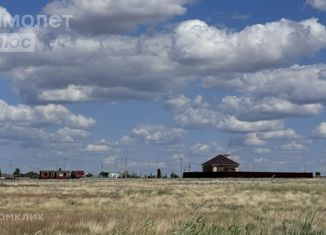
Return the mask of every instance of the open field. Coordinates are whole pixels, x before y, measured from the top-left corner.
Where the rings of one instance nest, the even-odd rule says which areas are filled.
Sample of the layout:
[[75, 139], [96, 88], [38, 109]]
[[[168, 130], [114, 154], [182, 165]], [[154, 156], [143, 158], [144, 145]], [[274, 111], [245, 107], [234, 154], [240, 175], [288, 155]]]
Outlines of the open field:
[[[94, 180], [60, 181], [32, 181], [2, 182], [0, 186], [0, 234], [79, 234], [201, 234], [326, 234], [326, 179], [300, 179], [248, 180], [120, 180], [114, 181]], [[9, 215], [24, 214], [43, 214], [45, 218], [37, 220], [15, 219]]]

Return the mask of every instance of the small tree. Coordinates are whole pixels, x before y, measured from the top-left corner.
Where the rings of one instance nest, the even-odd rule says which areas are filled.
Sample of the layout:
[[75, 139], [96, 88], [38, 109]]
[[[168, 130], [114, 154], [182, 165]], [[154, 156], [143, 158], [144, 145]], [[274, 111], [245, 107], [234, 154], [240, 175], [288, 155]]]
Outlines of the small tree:
[[24, 176], [31, 178], [31, 179], [36, 178], [37, 178], [38, 175], [36, 175], [38, 174], [33, 171], [29, 171], [31, 172], [27, 172]]
[[179, 176], [173, 172], [170, 174], [170, 178], [179, 178]]
[[19, 176], [20, 174], [20, 169], [18, 168], [16, 168], [13, 174], [15, 176]]

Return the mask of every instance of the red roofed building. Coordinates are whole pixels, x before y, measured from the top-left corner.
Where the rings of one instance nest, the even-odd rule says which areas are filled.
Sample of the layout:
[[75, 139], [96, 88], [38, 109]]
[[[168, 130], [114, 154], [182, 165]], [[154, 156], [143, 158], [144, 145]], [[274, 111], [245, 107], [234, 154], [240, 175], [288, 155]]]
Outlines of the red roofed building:
[[204, 163], [202, 165], [203, 172], [235, 172], [239, 171], [239, 168], [240, 164], [230, 159], [228, 154], [221, 154]]

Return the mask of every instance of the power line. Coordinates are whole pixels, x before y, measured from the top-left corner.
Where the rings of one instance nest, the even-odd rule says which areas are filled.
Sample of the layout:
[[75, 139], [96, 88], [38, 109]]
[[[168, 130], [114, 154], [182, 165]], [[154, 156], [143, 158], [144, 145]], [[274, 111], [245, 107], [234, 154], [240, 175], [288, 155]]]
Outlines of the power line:
[[183, 173], [183, 159], [184, 158], [180, 157], [180, 177], [182, 177]]
[[127, 178], [127, 170], [128, 158], [125, 158], [125, 172], [124, 170], [125, 174], [125, 178]]
[[[182, 176], [183, 170], [184, 160], [182, 157], [178, 159], [162, 160], [143, 160], [131, 158], [124, 158], [115, 159], [113, 165], [117, 166], [117, 163], [122, 165], [124, 161], [124, 167], [125, 175], [127, 174], [128, 170], [128, 161], [138, 163], [143, 163], [141, 167], [144, 171], [144, 169], [148, 170], [154, 168], [156, 163], [157, 164], [163, 164], [165, 165], [160, 165], [160, 168], [168, 170], [168, 169], [172, 170], [177, 171], [178, 165], [179, 164], [175, 164], [175, 160], [180, 160], [180, 173]], [[104, 169], [104, 164], [105, 164], [102, 159], [97, 160], [77, 159], [70, 158], [66, 157], [58, 159], [52, 159], [36, 161], [28, 161], [28, 159], [23, 160], [21, 159], [10, 159], [0, 158], [0, 161], [6, 161], [10, 163], [10, 169], [12, 166], [13, 162], [20, 162], [25, 164], [26, 165], [30, 165], [39, 164], [37, 165], [62, 162], [63, 161], [64, 168], [65, 170], [67, 161], [74, 162], [101, 164], [102, 172]], [[197, 165], [195, 164], [198, 164], [191, 161], [186, 160], [187, 164]], [[132, 166], [138, 168], [139, 166]], [[173, 165], [170, 163], [174, 163]]]
[[35, 162], [37, 161], [30, 162], [25, 160], [14, 159], [12, 160], [0, 158], [0, 161], [6, 161], [10, 163], [11, 165], [13, 161], [14, 162], [22, 162], [30, 164], [34, 164], [45, 163], [58, 162], [63, 160], [61, 159], [62, 160], [57, 159], [59, 160], [53, 160], [39, 161]]
[[66, 158], [64, 158], [64, 172], [66, 168]]
[[145, 160], [141, 160], [133, 159], [128, 158], [128, 160], [131, 160], [135, 162], [150, 163], [162, 163], [175, 162], [174, 158], [173, 160], [157, 161], [150, 160], [150, 161]]
[[[103, 161], [101, 160], [91, 160], [75, 159], [64, 157], [66, 158], [58, 159], [35, 161], [28, 161], [27, 159], [21, 160], [23, 159], [8, 159], [0, 158], [0, 161], [15, 162], [22, 162], [30, 164], [46, 163], [50, 163], [64, 161], [81, 162], [94, 163], [98, 163]], [[165, 160], [157, 161], [149, 160], [151, 161], [146, 160], [132, 159], [129, 158], [127, 159], [135, 162], [148, 163], [166, 163], [173, 162], [176, 160]], [[115, 162], [121, 162], [126, 159], [116, 159]]]

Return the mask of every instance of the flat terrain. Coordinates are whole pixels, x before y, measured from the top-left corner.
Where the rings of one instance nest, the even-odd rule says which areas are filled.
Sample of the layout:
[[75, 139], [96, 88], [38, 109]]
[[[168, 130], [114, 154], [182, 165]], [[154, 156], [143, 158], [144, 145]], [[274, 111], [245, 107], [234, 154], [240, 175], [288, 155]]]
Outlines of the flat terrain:
[[[88, 180], [66, 181], [7, 181], [0, 183], [0, 234], [79, 234], [202, 234], [326, 234], [326, 179], [308, 179], [240, 180], [223, 180]], [[42, 214], [44, 219], [24, 217], [13, 218], [12, 215], [25, 214], [29, 215]]]

